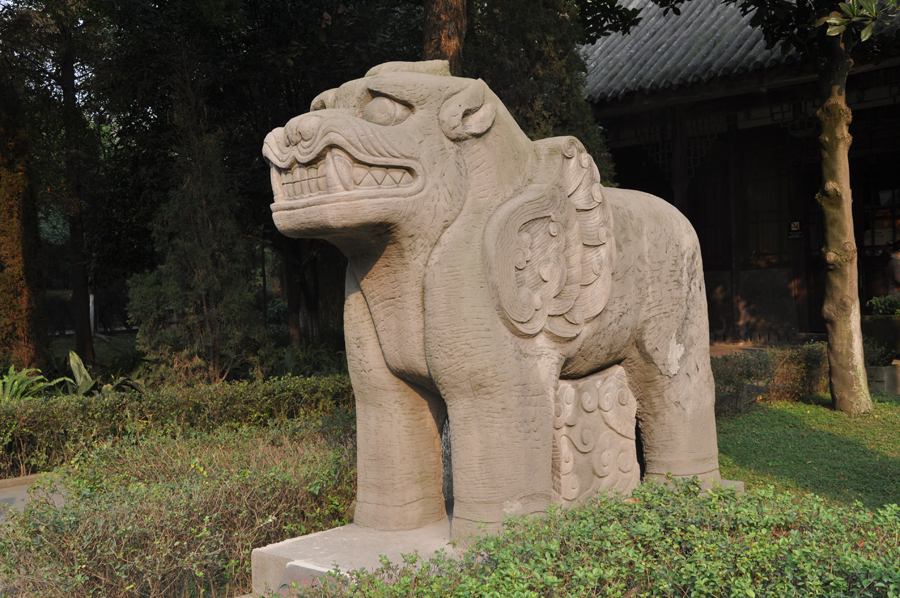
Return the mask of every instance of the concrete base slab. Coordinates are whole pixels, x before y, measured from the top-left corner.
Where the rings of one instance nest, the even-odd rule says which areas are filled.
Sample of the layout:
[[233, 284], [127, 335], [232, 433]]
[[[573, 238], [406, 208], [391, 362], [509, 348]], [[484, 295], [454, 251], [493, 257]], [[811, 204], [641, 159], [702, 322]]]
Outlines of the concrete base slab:
[[381, 555], [386, 556], [393, 563], [402, 563], [402, 555], [416, 552], [425, 560], [441, 549], [453, 554], [456, 550], [449, 544], [450, 526], [448, 519], [426, 527], [404, 531], [382, 531], [366, 528], [353, 524], [288, 540], [253, 550], [251, 554], [252, 582], [254, 595], [286, 594], [286, 587], [291, 584], [306, 585], [338, 566], [342, 572], [364, 568], [371, 571], [381, 566]]
[[[304, 586], [338, 567], [344, 572], [363, 568], [371, 572], [380, 567], [382, 554], [395, 564], [402, 563], [402, 555], [417, 552], [425, 561], [442, 548], [450, 555], [462, 553], [450, 544], [450, 524], [448, 519], [426, 527], [404, 531], [379, 531], [353, 524], [288, 540], [253, 550], [251, 554], [253, 596], [290, 595], [290, 584]], [[717, 480], [704, 482], [701, 487], [704, 491], [715, 485], [734, 488], [738, 492], [744, 492], [744, 483], [740, 481]]]
[[871, 366], [866, 368], [869, 388], [870, 392], [878, 392], [894, 396], [900, 395], [900, 363], [896, 359], [892, 365], [876, 367]]
[[[5, 523], [7, 516], [7, 512], [12, 509], [23, 510], [25, 506], [30, 500], [29, 491], [30, 487], [40, 478], [49, 474], [35, 474], [23, 477], [4, 479], [0, 480], [0, 524]], [[51, 502], [57, 506], [62, 506], [65, 498], [60, 494], [53, 494], [50, 498]]]
[[727, 480], [723, 479], [722, 480], [711, 482], [706, 482], [701, 484], [701, 489], [706, 490], [714, 486], [720, 486], [724, 488], [733, 488], [738, 493], [745, 493], [744, 481]]

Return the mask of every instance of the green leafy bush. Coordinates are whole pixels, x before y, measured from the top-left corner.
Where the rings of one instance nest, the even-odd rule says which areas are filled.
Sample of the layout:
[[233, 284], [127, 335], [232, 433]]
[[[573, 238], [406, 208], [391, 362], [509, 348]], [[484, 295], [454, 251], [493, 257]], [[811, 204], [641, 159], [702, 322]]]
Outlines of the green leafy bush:
[[[763, 398], [767, 400], [798, 401], [814, 396], [829, 393], [828, 382], [829, 369], [826, 342], [812, 342], [798, 347], [754, 349], [739, 351], [711, 359], [712, 370], [716, 385], [717, 403], [717, 413], [722, 414], [734, 411]], [[895, 353], [872, 338], [864, 337], [864, 353], [867, 367], [889, 365], [893, 359]]]
[[188, 430], [209, 431], [221, 426], [235, 427], [266, 424], [271, 421], [283, 421], [313, 413], [330, 413], [339, 408], [349, 408], [353, 402], [352, 388], [348, 376], [305, 378], [287, 377], [277, 379], [176, 388], [168, 387], [139, 394], [135, 392], [104, 392], [86, 395], [28, 397], [13, 403], [0, 401], [0, 478], [11, 477], [46, 471], [67, 461], [86, 448], [112, 438], [134, 441], [153, 433], [178, 434]]
[[129, 281], [129, 320], [139, 326], [138, 346], [154, 364], [178, 371], [184, 378], [207, 382], [222, 382], [237, 369], [252, 366], [256, 355], [267, 343], [264, 326], [255, 305], [252, 284], [251, 246], [237, 216], [241, 199], [235, 174], [225, 167], [225, 134], [209, 123], [205, 101], [206, 79], [195, 73], [188, 77], [177, 78], [172, 82], [174, 106], [172, 125], [179, 142], [173, 175], [180, 181], [159, 207], [152, 224], [155, 245], [164, 262], [151, 272], [134, 275]]
[[[134, 446], [110, 441], [81, 456], [37, 489], [26, 512], [12, 514], [9, 525], [0, 528], [0, 595], [4, 586], [15, 595], [58, 597], [117, 596], [168, 597], [210, 595], [231, 597], [250, 590], [250, 548], [344, 524], [355, 493], [355, 463], [352, 413], [340, 412], [329, 418], [293, 420], [271, 428], [244, 428], [188, 435], [175, 439], [159, 435]], [[43, 498], [64, 487], [66, 504], [59, 508]]]
[[877, 340], [866, 336], [863, 336], [863, 347], [866, 367], [879, 367], [891, 365], [895, 354], [894, 350], [885, 346]]
[[326, 374], [331, 375], [346, 374], [348, 370], [345, 351], [336, 351], [327, 346], [317, 346], [304, 340], [296, 350], [286, 346], [284, 353], [284, 373], [300, 376], [307, 376], [315, 374]]
[[900, 296], [887, 295], [887, 296], [872, 297], [866, 304], [872, 315], [900, 315]]
[[857, 596], [900, 597], [900, 508], [892, 504], [872, 514], [860, 508], [828, 507], [816, 496], [799, 498], [766, 490], [741, 494], [719, 489], [701, 495], [697, 482], [676, 482], [671, 488], [649, 483], [635, 490], [631, 499], [599, 496], [572, 510], [551, 508], [544, 517], [509, 519], [503, 534], [479, 539], [458, 561], [443, 555], [423, 563], [414, 555], [401, 564], [388, 564], [373, 573], [357, 572], [311, 588], [294, 588], [294, 595], [312, 597], [355, 596], [371, 598], [407, 597], [481, 597], [602, 596], [606, 597], [681, 596], [711, 597], [728, 596], [808, 596], [831, 597]]
[[828, 376], [827, 343], [815, 342], [798, 347], [755, 349], [731, 353], [711, 360], [713, 375], [716, 383], [717, 409], [721, 412], [753, 402], [763, 397], [769, 400], [797, 401], [807, 397], [828, 392]]

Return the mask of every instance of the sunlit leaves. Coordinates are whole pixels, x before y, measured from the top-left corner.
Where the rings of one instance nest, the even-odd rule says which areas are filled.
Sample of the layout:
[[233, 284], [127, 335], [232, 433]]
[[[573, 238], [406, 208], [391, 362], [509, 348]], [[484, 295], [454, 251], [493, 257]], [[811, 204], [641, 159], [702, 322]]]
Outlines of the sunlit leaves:
[[830, 36], [837, 36], [849, 31], [858, 36], [859, 42], [866, 42], [872, 38], [876, 23], [889, 24], [891, 19], [898, 13], [897, 0], [882, 2], [875, 0], [850, 0], [850, 2], [842, 2], [837, 5], [837, 10], [816, 20], [814, 25], [816, 29], [828, 24], [826, 34]]

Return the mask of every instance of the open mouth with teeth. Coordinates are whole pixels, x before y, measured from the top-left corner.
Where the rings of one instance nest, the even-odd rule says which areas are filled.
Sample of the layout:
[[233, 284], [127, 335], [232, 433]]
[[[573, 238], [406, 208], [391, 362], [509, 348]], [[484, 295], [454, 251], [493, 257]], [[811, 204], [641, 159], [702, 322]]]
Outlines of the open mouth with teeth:
[[296, 163], [289, 169], [283, 169], [272, 163], [271, 168], [272, 186], [276, 203], [298, 200], [310, 199], [338, 193], [404, 190], [413, 186], [417, 178], [414, 171], [410, 168], [399, 166], [370, 165], [358, 161], [345, 151], [336, 147], [330, 147], [315, 160], [304, 164]]

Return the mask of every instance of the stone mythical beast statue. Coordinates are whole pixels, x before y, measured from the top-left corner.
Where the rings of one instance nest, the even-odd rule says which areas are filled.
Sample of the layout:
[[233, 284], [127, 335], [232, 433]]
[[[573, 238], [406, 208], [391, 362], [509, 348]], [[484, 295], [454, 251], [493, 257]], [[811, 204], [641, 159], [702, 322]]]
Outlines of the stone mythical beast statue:
[[452, 420], [453, 539], [467, 539], [482, 521], [495, 530], [508, 514], [536, 514], [552, 503], [570, 504], [604, 489], [631, 490], [644, 477], [687, 476], [719, 480], [705, 292], [699, 245], [690, 223], [665, 201], [641, 192], [602, 188], [595, 164], [575, 137], [529, 141], [484, 81], [450, 77], [446, 62], [386, 63], [314, 100], [310, 111], [269, 134], [262, 150], [271, 167], [274, 222], [285, 235], [328, 239], [347, 256], [345, 323], [347, 356], [357, 404], [358, 440], [358, 495], [355, 523], [377, 529], [415, 529], [446, 517], [442, 483], [441, 430], [445, 418]]

